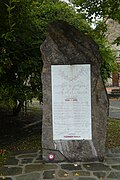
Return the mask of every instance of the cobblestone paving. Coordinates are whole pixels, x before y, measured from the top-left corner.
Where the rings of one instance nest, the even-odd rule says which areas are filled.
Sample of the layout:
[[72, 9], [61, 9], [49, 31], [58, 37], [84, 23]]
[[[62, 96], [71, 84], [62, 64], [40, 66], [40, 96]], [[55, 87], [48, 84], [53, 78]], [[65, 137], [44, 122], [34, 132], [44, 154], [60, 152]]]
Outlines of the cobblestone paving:
[[0, 180], [42, 180], [46, 179], [51, 180], [55, 179], [56, 180], [120, 180], [120, 149], [116, 147], [116, 149], [107, 150], [104, 162], [80, 162], [70, 163], [66, 162], [62, 163], [51, 163], [53, 162], [48, 163], [44, 163], [42, 160], [41, 152], [40, 151], [32, 152], [16, 152], [7, 159], [3, 166], [0, 169]]

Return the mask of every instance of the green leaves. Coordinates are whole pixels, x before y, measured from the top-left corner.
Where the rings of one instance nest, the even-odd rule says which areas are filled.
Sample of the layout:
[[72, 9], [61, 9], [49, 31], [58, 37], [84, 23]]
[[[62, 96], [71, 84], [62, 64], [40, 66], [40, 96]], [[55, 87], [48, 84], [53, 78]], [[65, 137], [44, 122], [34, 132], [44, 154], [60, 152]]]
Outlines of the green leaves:
[[[49, 23], [56, 20], [63, 20], [83, 31], [90, 36], [100, 45], [100, 49], [103, 59], [101, 71], [105, 80], [108, 76], [113, 69], [114, 62], [113, 57], [109, 48], [105, 44], [103, 40], [103, 32], [106, 30], [104, 24], [98, 24], [96, 30], [92, 30], [90, 26], [90, 16], [94, 14], [102, 15], [102, 6], [103, 1], [101, 0], [99, 2], [96, 0], [92, 1], [88, 1], [80, 0], [75, 2], [81, 5], [79, 9], [80, 11], [76, 13], [76, 9], [74, 9], [74, 6], [71, 6], [66, 3], [55, 0], [2, 0], [0, 10], [0, 49], [1, 52], [0, 57], [0, 79], [1, 77], [0, 86], [0, 104], [5, 104], [9, 107], [16, 106], [16, 101], [19, 102], [29, 100], [36, 96], [42, 102], [42, 87], [41, 80], [42, 62], [39, 48], [42, 43], [46, 38], [48, 22]], [[87, 20], [85, 19], [89, 16]]]
[[[9, 107], [14, 108], [16, 105], [16, 101], [20, 102], [21, 101], [26, 101], [26, 98], [31, 99], [38, 94], [40, 94], [41, 88], [40, 71], [42, 63], [40, 60], [39, 44], [34, 41], [38, 41], [38, 36], [39, 36], [36, 32], [36, 27], [37, 26], [33, 27], [33, 18], [31, 15], [31, 5], [32, 1], [24, 0], [26, 1], [20, 0], [22, 1], [9, 0], [5, 1], [5, 0], [2, 3], [2, 11], [0, 11], [0, 17], [2, 17], [2, 25], [0, 29], [0, 44], [1, 48], [0, 61], [0, 79], [1, 77], [0, 86], [0, 105], [3, 107]], [[39, 76], [37, 84], [38, 89], [37, 87], [34, 91], [31, 86], [34, 86], [34, 80], [32, 84], [24, 83], [29, 81], [29, 78], [33, 72], [35, 74], [34, 79], [35, 80], [37, 75], [38, 76]]]
[[111, 75], [111, 72], [116, 72], [117, 70], [117, 65], [116, 60], [115, 53], [113, 53], [113, 52], [110, 48], [110, 47], [105, 45], [104, 47], [100, 47], [100, 51], [102, 55], [103, 61], [102, 59], [101, 74], [102, 76], [104, 81], [107, 81], [107, 77], [108, 79]]
[[16, 7], [14, 6], [16, 5], [12, 6], [11, 6], [7, 4], [5, 4], [7, 8], [8, 13], [9, 12]]
[[98, 0], [100, 1], [96, 0], [74, 0], [74, 2], [78, 7], [79, 5], [80, 10], [84, 12], [85, 12], [86, 15], [86, 19], [87, 18], [91, 20], [94, 18], [92, 17], [96, 18], [100, 17], [107, 18], [105, 17], [111, 18], [118, 21], [119, 23], [120, 21], [120, 1], [118, 0], [119, 1], [113, 0]]
[[104, 81], [104, 82], [108, 80], [106, 79], [110, 77], [112, 72], [116, 72], [117, 70], [116, 56], [114, 51], [112, 50], [111, 46], [106, 39], [105, 40], [104, 34], [101, 33], [101, 27], [99, 28], [98, 26], [97, 30], [95, 30], [92, 32], [91, 33], [92, 36], [95, 41], [99, 46], [99, 50], [101, 54], [102, 59], [101, 70], [101, 74]]

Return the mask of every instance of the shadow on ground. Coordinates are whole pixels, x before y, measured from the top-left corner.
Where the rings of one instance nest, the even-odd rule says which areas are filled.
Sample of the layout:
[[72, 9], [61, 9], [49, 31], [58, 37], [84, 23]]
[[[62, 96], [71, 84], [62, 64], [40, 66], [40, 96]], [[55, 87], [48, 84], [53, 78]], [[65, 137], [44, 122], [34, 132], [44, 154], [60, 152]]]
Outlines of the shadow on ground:
[[35, 135], [41, 136], [42, 132], [42, 109], [39, 103], [34, 104], [29, 106], [26, 113], [24, 112], [22, 112], [18, 115], [20, 116], [15, 116], [15, 117], [9, 114], [5, 114], [1, 116], [0, 125], [0, 148], [4, 148], [10, 146], [16, 146], [18, 145], [28, 137]]

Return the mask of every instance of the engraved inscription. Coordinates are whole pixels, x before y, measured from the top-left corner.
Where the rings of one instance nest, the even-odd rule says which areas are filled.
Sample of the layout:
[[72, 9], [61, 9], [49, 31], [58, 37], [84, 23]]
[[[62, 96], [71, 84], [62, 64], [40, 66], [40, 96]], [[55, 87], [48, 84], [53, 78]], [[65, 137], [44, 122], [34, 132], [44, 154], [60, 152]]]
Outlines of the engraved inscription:
[[53, 139], [56, 140], [79, 140], [86, 139], [88, 140], [92, 138], [91, 127], [91, 80], [90, 67], [89, 63], [84, 65], [53, 65], [51, 66], [52, 88], [52, 109], [53, 131]]

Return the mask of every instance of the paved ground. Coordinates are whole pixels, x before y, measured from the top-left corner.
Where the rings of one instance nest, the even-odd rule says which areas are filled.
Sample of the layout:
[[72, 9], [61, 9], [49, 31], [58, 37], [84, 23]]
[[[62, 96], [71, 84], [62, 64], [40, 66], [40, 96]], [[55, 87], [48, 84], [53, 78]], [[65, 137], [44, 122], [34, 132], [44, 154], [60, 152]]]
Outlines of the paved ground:
[[55, 179], [56, 180], [120, 180], [120, 149], [116, 148], [117, 149], [108, 150], [106, 153], [105, 160], [103, 163], [99, 162], [88, 162], [66, 163], [68, 162], [62, 163], [46, 163], [42, 162], [41, 157], [41, 153], [40, 151], [32, 152], [25, 152], [23, 153], [17, 152], [8, 159], [4, 165], [4, 166], [0, 168], [0, 180], [6, 179], [4, 180], [42, 180], [46, 179], [51, 180]]

